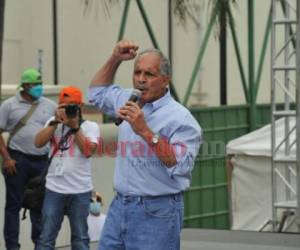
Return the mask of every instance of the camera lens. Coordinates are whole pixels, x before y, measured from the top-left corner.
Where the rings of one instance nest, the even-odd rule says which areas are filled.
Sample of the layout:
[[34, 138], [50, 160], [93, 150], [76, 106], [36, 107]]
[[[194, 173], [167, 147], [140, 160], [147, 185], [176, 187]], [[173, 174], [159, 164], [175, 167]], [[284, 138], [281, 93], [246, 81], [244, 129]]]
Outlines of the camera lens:
[[68, 118], [74, 118], [76, 117], [79, 110], [79, 106], [75, 104], [70, 104], [66, 106], [65, 107], [65, 112]]

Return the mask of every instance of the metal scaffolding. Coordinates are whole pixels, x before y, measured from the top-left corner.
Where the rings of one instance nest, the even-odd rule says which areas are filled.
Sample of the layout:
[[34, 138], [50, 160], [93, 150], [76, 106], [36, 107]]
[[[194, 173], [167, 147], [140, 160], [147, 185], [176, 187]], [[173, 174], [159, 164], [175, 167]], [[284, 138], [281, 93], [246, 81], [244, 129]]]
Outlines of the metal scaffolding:
[[[271, 50], [271, 100], [272, 104], [271, 131], [272, 175], [272, 220], [271, 220], [273, 231], [283, 232], [288, 230], [296, 225], [296, 230], [300, 231], [300, 175], [299, 171], [300, 161], [300, 107], [300, 76], [300, 21], [299, 17], [300, 7], [300, 0], [272, 0], [272, 27]], [[283, 125], [283, 132], [278, 126], [280, 120]]]

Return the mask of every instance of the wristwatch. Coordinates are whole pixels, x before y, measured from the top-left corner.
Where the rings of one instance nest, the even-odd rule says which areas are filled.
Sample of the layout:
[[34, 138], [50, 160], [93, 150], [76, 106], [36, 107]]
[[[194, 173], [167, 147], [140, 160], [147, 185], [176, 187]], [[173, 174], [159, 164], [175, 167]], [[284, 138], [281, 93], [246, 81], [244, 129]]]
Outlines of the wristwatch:
[[155, 134], [152, 136], [151, 143], [153, 146], [158, 144], [159, 140], [159, 135], [157, 134]]

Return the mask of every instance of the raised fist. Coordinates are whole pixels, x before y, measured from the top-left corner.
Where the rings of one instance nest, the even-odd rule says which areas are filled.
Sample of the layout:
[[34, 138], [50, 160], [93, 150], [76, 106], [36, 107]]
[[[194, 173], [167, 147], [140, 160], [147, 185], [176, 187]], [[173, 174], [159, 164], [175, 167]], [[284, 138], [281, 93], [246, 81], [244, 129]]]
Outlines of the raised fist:
[[126, 40], [120, 40], [116, 45], [113, 51], [113, 56], [114, 56], [120, 60], [129, 60], [134, 59], [137, 53], [135, 52], [137, 51], [139, 47], [134, 43], [130, 41]]

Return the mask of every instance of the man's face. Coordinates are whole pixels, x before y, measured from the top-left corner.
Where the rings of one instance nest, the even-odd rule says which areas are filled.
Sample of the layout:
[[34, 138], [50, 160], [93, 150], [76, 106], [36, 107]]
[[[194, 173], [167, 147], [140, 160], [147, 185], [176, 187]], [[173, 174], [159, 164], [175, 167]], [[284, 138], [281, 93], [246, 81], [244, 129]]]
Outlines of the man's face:
[[27, 83], [22, 85], [24, 90], [28, 90], [33, 87], [35, 86], [42, 85], [42, 83]]
[[164, 95], [166, 91], [166, 88], [169, 82], [169, 77], [167, 76], [161, 75], [160, 70], [160, 57], [155, 53], [146, 53], [141, 56], [135, 63], [133, 75], [133, 82], [134, 88], [138, 89], [142, 91], [142, 96], [141, 94], [140, 102], [143, 104], [155, 101]]

